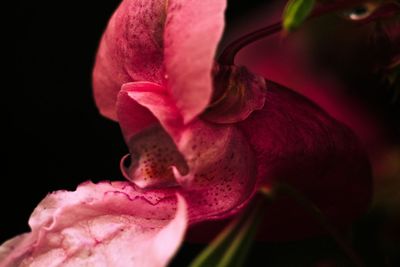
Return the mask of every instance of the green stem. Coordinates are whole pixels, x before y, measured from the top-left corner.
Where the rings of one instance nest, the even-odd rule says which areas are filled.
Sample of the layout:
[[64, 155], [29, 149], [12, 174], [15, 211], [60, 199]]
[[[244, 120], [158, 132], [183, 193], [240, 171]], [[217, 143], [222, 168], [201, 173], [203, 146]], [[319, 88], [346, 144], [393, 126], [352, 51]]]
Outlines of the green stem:
[[242, 266], [250, 249], [254, 239], [254, 237], [261, 222], [263, 218], [263, 214], [262, 210], [265, 205], [265, 198], [261, 197], [255, 205], [246, 219], [233, 241], [224, 254], [222, 258], [217, 267], [224, 267], [233, 266], [237, 267]]
[[206, 267], [210, 266], [225, 267], [237, 267], [242, 266], [250, 249], [259, 225], [260, 225], [264, 216], [263, 210], [270, 199], [264, 196], [258, 195], [250, 208], [243, 214], [230, 223], [218, 236], [190, 265], [190, 267]]
[[210, 266], [210, 264], [219, 260], [219, 256], [223, 251], [224, 247], [232, 241], [233, 237], [231, 234], [233, 232], [239, 227], [242, 218], [240, 218], [235, 220], [231, 223], [213, 240], [211, 244], [206, 247], [196, 258], [188, 267], [197, 267]]
[[[279, 32], [282, 30], [282, 21], [279, 21], [268, 26], [247, 34], [243, 36], [231, 43], [223, 50], [221, 54], [218, 58], [218, 62], [223, 65], [233, 65], [234, 63], [235, 57], [239, 51], [250, 44], [254, 43], [254, 42]], [[347, 1], [341, 1], [337, 3], [334, 1], [329, 4], [325, 4], [319, 7], [314, 9], [307, 19], [308, 20], [319, 17], [323, 15], [331, 13], [364, 1], [366, 0], [349, 0]]]

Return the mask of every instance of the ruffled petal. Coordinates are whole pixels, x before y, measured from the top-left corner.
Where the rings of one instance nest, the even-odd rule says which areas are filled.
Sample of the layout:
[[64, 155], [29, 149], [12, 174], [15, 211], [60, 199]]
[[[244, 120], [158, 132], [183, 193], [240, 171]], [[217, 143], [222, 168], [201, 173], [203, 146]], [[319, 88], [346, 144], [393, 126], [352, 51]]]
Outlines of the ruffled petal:
[[93, 72], [93, 84], [95, 100], [101, 114], [109, 118], [116, 120], [115, 105], [118, 93], [123, 83], [134, 81], [149, 81], [161, 83], [163, 79], [163, 32], [166, 15], [166, 0], [124, 0], [120, 5], [110, 20], [100, 43]]
[[224, 12], [226, 5], [226, 0], [205, 0], [201, 1], [193, 0], [168, 0], [168, 7], [164, 38], [165, 50], [164, 52], [168, 86], [174, 100], [184, 119], [185, 123], [191, 120], [203, 111], [209, 103], [212, 92], [212, 71], [217, 45], [222, 35], [224, 24]]
[[[238, 129], [230, 125], [217, 125], [196, 119], [185, 125], [176, 108], [166, 92], [158, 86], [140, 83], [131, 83], [124, 86], [124, 90], [119, 94], [118, 114], [124, 114], [124, 120], [120, 119], [121, 128], [128, 138], [127, 142], [131, 151], [131, 166], [135, 171], [130, 170], [128, 179], [145, 186], [150, 187], [164, 186], [167, 182], [173, 185], [182, 187], [181, 193], [188, 202], [190, 222], [194, 222], [207, 219], [224, 217], [239, 210], [243, 204], [247, 202], [254, 192], [256, 183], [255, 179], [253, 153], [244, 136]], [[139, 133], [131, 126], [135, 127], [134, 122], [128, 119], [134, 120], [134, 114], [129, 116], [129, 108], [133, 105], [141, 105], [154, 115], [159, 121], [163, 128], [154, 126]], [[141, 169], [156, 175], [146, 177]], [[140, 151], [138, 147], [144, 147]]]
[[79, 186], [75, 192], [59, 191], [48, 195], [38, 206], [33, 213], [29, 222], [32, 232], [23, 236], [5, 243], [1, 248], [1, 266], [115, 266], [166, 266], [181, 244], [187, 226], [186, 204], [182, 197], [176, 195], [173, 190], [160, 192], [139, 192], [131, 184], [122, 182], [93, 184], [88, 182]]

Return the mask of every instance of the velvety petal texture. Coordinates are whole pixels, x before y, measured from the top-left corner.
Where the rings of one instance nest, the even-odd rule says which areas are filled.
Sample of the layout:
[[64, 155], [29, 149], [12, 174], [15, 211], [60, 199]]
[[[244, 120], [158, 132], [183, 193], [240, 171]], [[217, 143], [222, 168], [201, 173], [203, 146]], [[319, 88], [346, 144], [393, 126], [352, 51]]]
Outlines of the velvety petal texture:
[[217, 45], [222, 35], [224, 26], [224, 11], [226, 7], [226, 1], [218, 0], [168, 0], [168, 14], [166, 22], [164, 39], [165, 45], [165, 65], [168, 78], [167, 82], [173, 99], [181, 112], [184, 122], [188, 122], [203, 111], [209, 103], [212, 93], [212, 85], [213, 81], [211, 76]]
[[162, 192], [150, 191], [141, 193], [128, 182], [103, 183], [95, 184], [88, 182], [79, 186], [75, 192], [59, 191], [48, 195], [38, 206], [34, 211], [29, 221], [32, 232], [12, 239], [1, 246], [0, 255], [0, 266], [138, 266], [166, 266], [182, 242], [187, 223], [186, 206], [185, 201], [172, 190], [166, 190]]
[[[336, 229], [347, 231], [352, 222], [368, 209], [372, 196], [372, 184], [371, 167], [365, 152], [356, 136], [349, 128], [334, 119], [311, 101], [283, 86], [267, 81], [266, 102], [263, 109], [254, 112], [245, 120], [235, 124], [242, 131], [253, 150], [255, 156], [257, 188], [263, 186], [271, 188], [282, 183], [291, 187], [297, 191], [306, 199], [314, 204], [321, 211], [323, 215]], [[265, 217], [257, 235], [257, 240], [278, 241], [287, 241], [303, 239], [318, 235], [327, 235], [326, 231], [316, 219], [303, 206], [287, 193], [282, 193], [279, 197], [269, 204], [264, 211]], [[192, 227], [188, 234], [189, 240], [197, 242], [210, 242], [230, 221], [209, 221]]]
[[109, 22], [106, 30], [102, 37], [98, 50], [95, 64], [93, 72], [93, 86], [96, 103], [102, 115], [115, 120], [116, 119], [115, 106], [117, 95], [122, 85], [127, 82], [136, 81], [149, 81], [161, 83], [164, 77], [163, 68], [163, 32], [166, 16], [167, 0], [123, 0]]
[[181, 194], [187, 199], [190, 206], [189, 215], [191, 222], [202, 221], [206, 219], [220, 219], [236, 213], [249, 201], [257, 189], [256, 184], [255, 162], [253, 152], [243, 134], [236, 127], [208, 124], [201, 121], [191, 122], [188, 128], [184, 131], [178, 144], [178, 148], [185, 157], [189, 167], [189, 173], [184, 176], [176, 175], [177, 181], [182, 185], [184, 190]]
[[93, 86], [96, 103], [101, 113], [108, 118], [117, 120], [115, 105], [118, 93], [124, 83], [139, 81], [146, 81], [166, 85], [183, 116], [185, 121], [189, 121], [204, 110], [210, 99], [212, 92], [212, 82], [211, 71], [218, 42], [222, 35], [224, 24], [224, 11], [226, 4], [226, 0], [206, 0], [202, 1], [190, 0], [124, 0], [113, 15], [109, 23], [100, 43], [93, 72]]
[[[271, 82], [267, 82], [268, 90], [265, 107], [260, 111], [254, 113], [246, 120], [237, 124], [247, 137], [255, 151], [256, 158], [258, 182], [265, 185], [271, 186], [277, 183], [285, 183], [299, 191], [317, 206], [329, 220], [333, 224], [340, 228], [346, 227], [368, 208], [372, 193], [372, 178], [371, 167], [367, 156], [358, 139], [350, 129], [330, 116], [316, 105], [304, 97], [282, 86]], [[278, 200], [267, 208], [266, 217], [261, 237], [278, 240], [302, 238], [323, 232], [318, 223], [293, 200], [283, 198]]]

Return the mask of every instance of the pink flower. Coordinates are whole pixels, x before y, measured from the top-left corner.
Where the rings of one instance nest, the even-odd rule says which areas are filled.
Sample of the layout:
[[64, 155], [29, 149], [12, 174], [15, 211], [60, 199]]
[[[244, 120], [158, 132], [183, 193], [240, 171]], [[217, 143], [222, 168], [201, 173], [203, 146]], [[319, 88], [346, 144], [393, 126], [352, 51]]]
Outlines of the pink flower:
[[184, 200], [172, 190], [141, 192], [128, 182], [105, 182], [97, 184], [87, 182], [79, 186], [75, 192], [61, 191], [50, 194], [40, 203], [31, 216], [29, 223], [32, 231], [14, 238], [4, 243], [0, 248], [0, 266], [148, 266], [164, 266], [172, 257], [182, 241], [186, 227], [186, 208]]
[[[119, 122], [131, 155], [130, 166], [121, 166], [127, 178], [142, 188], [176, 186], [188, 203], [189, 224], [193, 225], [199, 221], [224, 218], [239, 211], [249, 201], [260, 186], [269, 186], [282, 182], [290, 184], [304, 193], [312, 200], [339, 226], [346, 226], [365, 209], [370, 198], [370, 171], [368, 161], [356, 138], [348, 128], [336, 121], [310, 101], [283, 87], [252, 74], [243, 67], [218, 65], [214, 61], [217, 46], [223, 27], [223, 12], [225, 1], [202, 2], [188, 1], [170, 1], [164, 17], [164, 3], [150, 2], [140, 5], [133, 1], [125, 1], [111, 21], [100, 46], [93, 75], [96, 102], [102, 114]], [[270, 238], [279, 239], [302, 237], [319, 232], [319, 228], [311, 220], [288, 200], [271, 206], [264, 229], [268, 229]], [[272, 227], [286, 221], [290, 224], [294, 220], [298, 221], [296, 225]], [[162, 24], [153, 17], [163, 18]]]
[[[68, 266], [88, 264], [103, 266], [162, 266], [168, 263], [182, 241], [187, 226], [206, 221], [228, 218], [244, 208], [261, 186], [273, 186], [279, 183], [286, 183], [298, 189], [319, 206], [337, 226], [346, 226], [364, 210], [370, 198], [370, 169], [364, 153], [352, 132], [302, 96], [251, 73], [244, 67], [219, 65], [214, 62], [217, 46], [223, 32], [225, 0], [168, 0], [125, 0], [115, 12], [101, 41], [93, 74], [94, 92], [97, 104], [102, 114], [119, 122], [131, 156], [122, 160], [121, 167], [129, 182], [83, 184], [74, 192], [61, 191], [48, 195], [34, 212], [30, 220], [32, 232], [18, 237], [2, 245], [0, 253], [1, 267], [16, 264], [40, 266], [55, 262]], [[284, 197], [269, 208], [265, 228], [269, 233], [268, 238], [284, 239], [283, 232], [295, 238], [318, 233], [315, 223]]]

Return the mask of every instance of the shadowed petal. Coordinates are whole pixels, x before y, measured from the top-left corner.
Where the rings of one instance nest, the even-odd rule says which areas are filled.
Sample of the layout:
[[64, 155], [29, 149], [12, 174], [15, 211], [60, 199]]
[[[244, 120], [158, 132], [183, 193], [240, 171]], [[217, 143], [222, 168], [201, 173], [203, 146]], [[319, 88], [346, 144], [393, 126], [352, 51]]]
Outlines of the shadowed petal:
[[[288, 184], [297, 190], [314, 203], [333, 224], [340, 228], [347, 226], [368, 208], [371, 198], [371, 169], [367, 156], [355, 134], [343, 124], [335, 120], [320, 108], [304, 97], [280, 85], [269, 82], [266, 103], [263, 109], [254, 113], [246, 120], [239, 123], [239, 127], [243, 130], [255, 151], [257, 166], [258, 181], [270, 185], [276, 183], [283, 183]], [[263, 230], [259, 237], [278, 240], [303, 238], [323, 231], [317, 222], [297, 204], [290, 200], [283, 198], [268, 207], [266, 213], [268, 217], [264, 223]]]
[[166, 72], [168, 76], [168, 87], [177, 106], [183, 116], [185, 123], [191, 120], [203, 111], [208, 104], [210, 100], [212, 92], [212, 71], [217, 45], [222, 35], [224, 24], [224, 12], [226, 4], [226, 0], [205, 0], [201, 1], [193, 0], [168, 0], [168, 6], [167, 17], [164, 36], [165, 52], [164, 50]]
[[[126, 142], [128, 142], [133, 136], [139, 132], [155, 125], [158, 125], [159, 123], [158, 119], [146, 108], [141, 105], [127, 95], [130, 87], [134, 87], [138, 92], [143, 91], [147, 91], [149, 90], [163, 92], [165, 88], [155, 83], [147, 82], [135, 82], [133, 83], [128, 83], [123, 85], [118, 97], [117, 104], [117, 116], [123, 134]], [[160, 108], [163, 108], [163, 103], [157, 102], [157, 99], [153, 99], [154, 105], [160, 105]]]
[[181, 116], [173, 101], [164, 87], [158, 84], [149, 82], [135, 82], [124, 84], [118, 97], [117, 108], [117, 113], [119, 122], [126, 141], [130, 141], [131, 137], [142, 130], [155, 125], [161, 123], [168, 132], [174, 136], [178, 136], [183, 128], [183, 121]]
[[93, 86], [96, 103], [102, 115], [112, 119], [116, 120], [115, 105], [118, 93], [123, 83], [134, 81], [140, 81], [144, 80], [160, 83], [163, 79], [163, 32], [166, 14], [166, 0], [124, 0], [120, 5], [110, 20], [100, 43], [93, 72]]
[[166, 266], [181, 243], [186, 229], [186, 205], [182, 197], [178, 196], [172, 191], [140, 193], [128, 183], [123, 182], [95, 184], [88, 182], [79, 186], [75, 192], [59, 191], [48, 195], [38, 206], [33, 213], [29, 222], [32, 232], [21, 237], [7, 242], [1, 247], [2, 251], [9, 251], [1, 254], [1, 266], [13, 266], [17, 265], [28, 266], [160, 266]]
[[264, 78], [248, 71], [245, 67], [231, 66], [217, 66], [214, 70], [214, 89], [212, 101], [205, 112], [201, 117], [211, 122], [218, 123], [234, 123], [245, 120], [252, 112], [262, 109], [265, 103], [266, 85]]

